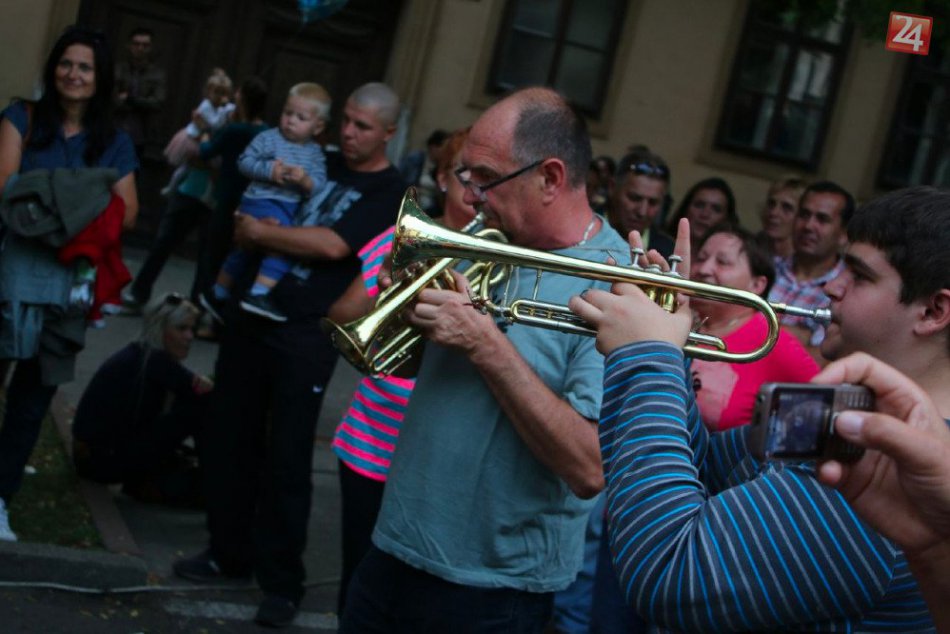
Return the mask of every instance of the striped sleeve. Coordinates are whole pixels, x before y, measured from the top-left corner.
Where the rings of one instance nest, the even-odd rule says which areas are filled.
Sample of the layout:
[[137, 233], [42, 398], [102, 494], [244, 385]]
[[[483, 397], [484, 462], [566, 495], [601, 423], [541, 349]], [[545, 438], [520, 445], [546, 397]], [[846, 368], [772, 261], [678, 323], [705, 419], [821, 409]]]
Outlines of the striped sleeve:
[[[771, 469], [713, 495], [701, 478], [695, 454], [705, 436], [694, 427], [702, 425], [694, 414], [680, 349], [651, 341], [629, 345], [613, 352], [606, 360], [604, 397], [600, 433], [607, 488], [607, 514], [612, 558], [626, 599], [647, 620], [671, 629], [693, 631], [761, 630], [805, 626], [825, 630], [926, 630], [931, 626], [915, 586], [897, 571], [905, 562], [896, 547], [863, 524], [837, 493], [820, 485], [805, 468]], [[732, 443], [720, 444], [713, 434], [709, 444], [710, 461], [730, 466], [745, 449], [740, 435], [722, 439]]]
[[251, 180], [270, 181], [275, 155], [276, 142], [274, 138], [275, 134], [279, 136], [279, 132], [274, 129], [270, 129], [256, 135], [238, 159], [239, 170], [242, 175]]

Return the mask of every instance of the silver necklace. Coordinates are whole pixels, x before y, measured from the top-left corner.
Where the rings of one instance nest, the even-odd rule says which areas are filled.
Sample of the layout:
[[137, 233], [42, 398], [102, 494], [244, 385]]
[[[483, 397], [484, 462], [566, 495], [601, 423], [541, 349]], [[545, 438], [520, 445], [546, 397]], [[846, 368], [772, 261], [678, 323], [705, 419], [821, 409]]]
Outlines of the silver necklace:
[[586, 228], [581, 240], [573, 244], [570, 248], [581, 246], [585, 244], [588, 240], [589, 236], [595, 225], [597, 218], [596, 214], [592, 214], [592, 218]]

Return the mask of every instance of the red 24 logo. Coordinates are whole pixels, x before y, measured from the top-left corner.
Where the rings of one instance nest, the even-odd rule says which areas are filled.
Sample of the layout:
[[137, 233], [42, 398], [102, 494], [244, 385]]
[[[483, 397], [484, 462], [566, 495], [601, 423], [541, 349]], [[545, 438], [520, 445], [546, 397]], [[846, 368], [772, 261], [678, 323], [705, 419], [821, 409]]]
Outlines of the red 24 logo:
[[933, 19], [929, 17], [895, 12], [891, 12], [885, 46], [889, 50], [928, 56]]

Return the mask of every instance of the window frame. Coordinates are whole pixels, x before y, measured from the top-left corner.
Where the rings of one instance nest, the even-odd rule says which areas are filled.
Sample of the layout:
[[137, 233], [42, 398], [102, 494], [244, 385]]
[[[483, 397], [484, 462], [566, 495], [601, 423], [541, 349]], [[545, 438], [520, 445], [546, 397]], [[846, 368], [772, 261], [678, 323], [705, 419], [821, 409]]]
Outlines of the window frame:
[[[620, 0], [621, 15], [614, 18], [604, 51], [605, 61], [601, 68], [593, 100], [597, 105], [595, 109], [588, 108], [574, 101], [570, 95], [565, 95], [572, 106], [580, 113], [594, 121], [601, 121], [609, 109], [608, 99], [611, 81], [621, 47], [621, 33], [629, 15], [629, 2]], [[498, 26], [495, 32], [495, 40], [484, 88], [485, 94], [496, 97], [517, 89], [522, 86], [504, 84], [497, 79], [503, 67], [503, 52], [516, 31], [513, 22], [519, 0], [506, 0]], [[585, 0], [558, 0], [560, 4], [554, 35], [549, 38], [554, 44], [554, 53], [542, 85], [553, 87], [560, 65], [573, 7]]]
[[[943, 102], [938, 122], [945, 124], [935, 126], [938, 130], [950, 127], [950, 70], [942, 72], [924, 65], [928, 58], [919, 56], [909, 56], [903, 71], [901, 86], [888, 128], [884, 154], [878, 166], [875, 185], [886, 190], [891, 190], [914, 186], [914, 183], [898, 181], [888, 177], [889, 158], [896, 154], [899, 133], [911, 129], [898, 119], [906, 112], [910, 101], [912, 86], [916, 83], [927, 83], [933, 86], [943, 86], [946, 91], [946, 97]], [[950, 146], [950, 139], [945, 135], [936, 134], [931, 137], [935, 140], [929, 154], [922, 184], [924, 185], [933, 183], [938, 160], [941, 154], [945, 154]], [[940, 54], [950, 57], [950, 46]], [[931, 42], [931, 54], [935, 45], [940, 45], [936, 42]], [[918, 140], [924, 135], [917, 135]]]
[[[854, 28], [850, 22], [845, 21], [842, 27], [840, 42], [836, 43], [807, 35], [800, 17], [793, 30], [789, 31], [756, 20], [761, 7], [753, 0], [747, 9], [738, 46], [731, 65], [730, 75], [716, 127], [713, 145], [715, 149], [751, 157], [777, 164], [803, 169], [812, 172], [817, 170], [822, 158], [830, 125], [836, 108], [841, 79], [848, 60]], [[753, 43], [764, 40], [785, 42], [789, 46], [790, 54], [782, 70], [773, 113], [779, 113], [788, 101], [788, 91], [799, 55], [802, 50], [827, 53], [832, 56], [832, 67], [829, 77], [829, 89], [825, 104], [822, 109], [811, 154], [806, 160], [778, 155], [769, 149], [777, 134], [780, 118], [772, 114], [765, 149], [757, 149], [729, 141], [726, 137], [726, 126], [733, 113], [730, 107], [740, 93], [741, 62], [745, 60]]]

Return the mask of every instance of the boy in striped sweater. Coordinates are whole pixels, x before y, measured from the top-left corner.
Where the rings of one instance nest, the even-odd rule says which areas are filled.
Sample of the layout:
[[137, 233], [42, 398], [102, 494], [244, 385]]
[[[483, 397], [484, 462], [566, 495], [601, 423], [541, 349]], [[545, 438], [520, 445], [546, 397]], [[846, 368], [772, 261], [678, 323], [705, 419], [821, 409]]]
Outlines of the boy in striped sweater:
[[[292, 225], [300, 204], [324, 188], [327, 181], [326, 158], [315, 138], [324, 130], [332, 102], [329, 94], [320, 84], [304, 82], [294, 85], [290, 90], [281, 115], [279, 127], [258, 134], [239, 158], [238, 166], [242, 174], [252, 180], [242, 198], [239, 211], [259, 219], [267, 218], [283, 226]], [[268, 295], [292, 265], [287, 258], [276, 254], [266, 254], [263, 258], [257, 275], [247, 297], [239, 303], [242, 309], [277, 322], [284, 322], [288, 318]], [[237, 247], [228, 256], [221, 268], [212, 291], [213, 297], [201, 294], [201, 304], [221, 322], [219, 304], [229, 299], [234, 281], [244, 273], [252, 256]]]
[[[607, 355], [600, 435], [607, 490], [608, 528], [613, 562], [626, 600], [647, 620], [666, 629], [692, 631], [816, 629], [826, 631], [933, 631], [933, 623], [911, 572], [921, 553], [905, 552], [856, 516], [844, 498], [815, 479], [815, 463], [759, 463], [748, 451], [745, 426], [710, 435], [699, 420], [681, 349], [691, 325], [687, 301], [672, 316], [651, 302], [637, 286], [615, 285], [612, 293], [593, 291], [571, 300], [571, 309], [598, 327], [598, 349]], [[844, 272], [826, 285], [833, 317], [820, 351], [831, 360], [860, 350], [876, 356], [913, 379], [928, 392], [944, 418], [950, 418], [950, 225], [950, 191], [923, 187], [894, 192], [865, 205], [850, 221]], [[681, 223], [676, 252], [688, 256], [688, 224]]]

